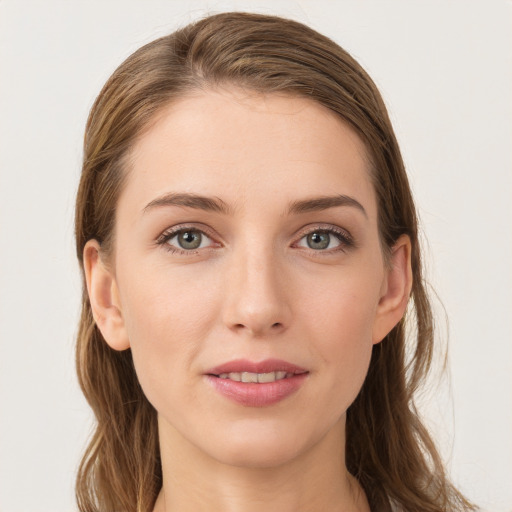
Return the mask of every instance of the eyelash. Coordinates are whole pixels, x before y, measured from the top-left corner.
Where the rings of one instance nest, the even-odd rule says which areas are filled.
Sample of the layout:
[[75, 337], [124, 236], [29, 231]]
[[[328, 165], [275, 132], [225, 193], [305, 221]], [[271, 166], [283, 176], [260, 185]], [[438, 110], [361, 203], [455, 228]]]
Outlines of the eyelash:
[[199, 251], [199, 249], [187, 250], [178, 248], [173, 246], [168, 243], [171, 239], [177, 236], [181, 233], [189, 231], [194, 232], [198, 232], [206, 236], [213, 241], [213, 236], [203, 229], [200, 229], [194, 226], [184, 226], [174, 227], [169, 229], [165, 231], [157, 238], [156, 243], [161, 246], [166, 250], [174, 254], [191, 255], [197, 254]]
[[[303, 248], [316, 256], [326, 255], [341, 252], [345, 252], [350, 249], [356, 247], [355, 241], [348, 231], [331, 225], [327, 226], [323, 225], [318, 225], [301, 233], [297, 241], [293, 244], [294, 246], [304, 238], [313, 233], [326, 233], [330, 235], [334, 235], [341, 244], [333, 249], [322, 250], [307, 248]], [[178, 248], [169, 244], [169, 241], [180, 234], [189, 231], [198, 232], [213, 240], [213, 236], [209, 234], [206, 230], [198, 228], [194, 226], [180, 226], [171, 228], [163, 232], [156, 240], [157, 245], [161, 246], [166, 250], [174, 254], [189, 255], [194, 255], [198, 253], [200, 249], [195, 249], [187, 250]]]
[[316, 256], [325, 256], [340, 252], [345, 252], [350, 249], [355, 247], [355, 242], [351, 234], [347, 231], [338, 227], [330, 225], [327, 226], [323, 225], [318, 225], [303, 232], [300, 236], [298, 240], [294, 245], [300, 242], [304, 238], [313, 233], [326, 233], [335, 237], [340, 243], [340, 245], [334, 248], [323, 250], [304, 248]]

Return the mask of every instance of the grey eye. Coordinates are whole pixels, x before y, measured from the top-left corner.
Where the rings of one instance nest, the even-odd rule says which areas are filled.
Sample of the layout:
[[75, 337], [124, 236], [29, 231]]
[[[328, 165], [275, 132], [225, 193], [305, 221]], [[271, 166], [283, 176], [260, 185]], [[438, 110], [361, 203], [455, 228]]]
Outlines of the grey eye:
[[309, 233], [301, 238], [298, 244], [299, 247], [303, 247], [319, 251], [327, 249], [333, 249], [342, 245], [342, 241], [339, 236], [335, 233], [329, 230], [317, 230]]
[[212, 244], [212, 240], [201, 231], [197, 229], [186, 229], [177, 232], [173, 235], [168, 237], [165, 243], [177, 249], [188, 251], [199, 249]]
[[329, 246], [331, 238], [330, 234], [326, 232], [320, 232], [314, 232], [307, 235], [306, 238], [308, 247], [312, 249], [319, 250], [325, 249]]
[[198, 249], [201, 245], [202, 237], [202, 233], [198, 231], [185, 231], [177, 234], [177, 241], [181, 248], [186, 249]]

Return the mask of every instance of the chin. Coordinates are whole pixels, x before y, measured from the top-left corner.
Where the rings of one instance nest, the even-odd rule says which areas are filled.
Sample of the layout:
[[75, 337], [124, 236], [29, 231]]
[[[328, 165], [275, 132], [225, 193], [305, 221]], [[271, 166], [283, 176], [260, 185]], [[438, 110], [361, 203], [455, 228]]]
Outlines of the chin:
[[276, 468], [287, 464], [296, 458], [300, 450], [286, 449], [267, 443], [267, 446], [250, 447], [244, 446], [218, 454], [217, 461], [223, 464], [235, 467], [255, 469], [265, 469]]
[[308, 449], [310, 443], [305, 442], [304, 438], [296, 430], [291, 437], [289, 432], [282, 432], [278, 429], [266, 428], [258, 428], [254, 426], [237, 432], [231, 432], [224, 440], [220, 440], [215, 444], [211, 454], [218, 462], [231, 466], [258, 469], [265, 469], [279, 467], [295, 459]]

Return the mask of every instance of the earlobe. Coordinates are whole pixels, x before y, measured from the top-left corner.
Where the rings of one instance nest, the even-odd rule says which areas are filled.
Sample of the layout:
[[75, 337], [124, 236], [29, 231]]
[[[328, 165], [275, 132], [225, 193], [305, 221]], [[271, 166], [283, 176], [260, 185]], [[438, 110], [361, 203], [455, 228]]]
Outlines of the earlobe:
[[118, 298], [116, 278], [102, 260], [99, 243], [95, 240], [89, 240], [85, 245], [83, 254], [84, 266], [84, 270], [89, 298], [94, 319], [104, 338], [108, 345], [115, 350], [121, 351], [130, 347]]
[[392, 250], [390, 264], [387, 270], [377, 310], [373, 331], [373, 343], [376, 344], [383, 340], [384, 338], [402, 318], [405, 313], [412, 287], [413, 282], [411, 265], [411, 245], [410, 238], [406, 235], [402, 235], [397, 241]]

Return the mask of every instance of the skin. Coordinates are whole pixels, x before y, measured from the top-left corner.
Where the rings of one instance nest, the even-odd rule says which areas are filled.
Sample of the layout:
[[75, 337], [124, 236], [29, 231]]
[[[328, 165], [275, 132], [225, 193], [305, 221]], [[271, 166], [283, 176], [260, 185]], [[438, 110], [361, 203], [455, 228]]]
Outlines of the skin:
[[[263, 95], [234, 88], [193, 93], [163, 110], [133, 148], [125, 187], [119, 199], [115, 231], [115, 251], [109, 258], [101, 255], [97, 241], [91, 240], [84, 249], [86, 277], [95, 319], [108, 344], [117, 351], [131, 348], [140, 385], [158, 413], [164, 485], [154, 511], [369, 511], [366, 497], [344, 466], [346, 410], [356, 397], [366, 376], [373, 344], [380, 342], [404, 314], [411, 286], [410, 243], [406, 236], [399, 239], [387, 264], [383, 259], [377, 224], [377, 205], [364, 145], [355, 132], [329, 110], [311, 100], [279, 95]], [[265, 407], [247, 407], [233, 402], [217, 392], [205, 379], [205, 370], [240, 357], [257, 362], [269, 358], [284, 359], [310, 372], [299, 390], [279, 403]], [[191, 193], [221, 200], [226, 212], [160, 203], [171, 193]], [[294, 202], [342, 194], [358, 202], [308, 211], [289, 211]], [[204, 232], [199, 250], [180, 249], [178, 237], [163, 236], [176, 226]], [[330, 243], [326, 249], [308, 247], [308, 234], [321, 231]], [[343, 234], [341, 239], [328, 230], [334, 229]]]

